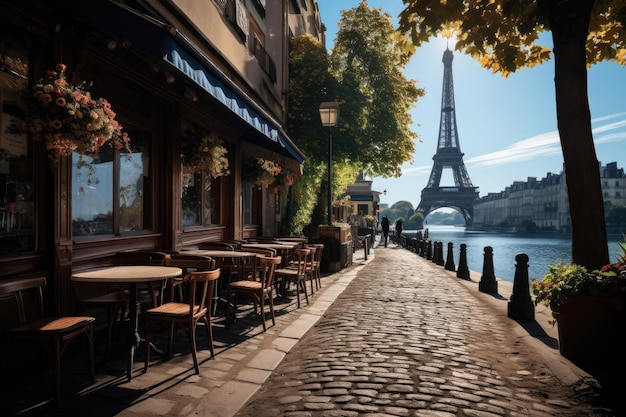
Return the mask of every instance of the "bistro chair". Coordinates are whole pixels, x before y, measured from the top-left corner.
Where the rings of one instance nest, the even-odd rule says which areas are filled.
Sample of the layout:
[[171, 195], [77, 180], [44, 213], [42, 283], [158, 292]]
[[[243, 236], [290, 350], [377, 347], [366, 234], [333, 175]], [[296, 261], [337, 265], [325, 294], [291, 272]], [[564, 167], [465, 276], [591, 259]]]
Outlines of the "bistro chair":
[[305, 244], [305, 248], [315, 249], [313, 264], [313, 269], [315, 282], [316, 286], [316, 290], [321, 288], [321, 261], [323, 253], [324, 247], [324, 243], [317, 243], [313, 244]]
[[227, 250], [236, 250], [237, 246], [237, 244], [229, 242], [219, 241], [205, 241], [207, 242], [202, 242], [198, 244], [198, 249], [202, 250], [203, 249], [210, 250], [208, 249]]
[[317, 287], [317, 282], [315, 276], [315, 259], [317, 251], [317, 247], [312, 247], [308, 246], [310, 247], [305, 247], [305, 249], [309, 249], [310, 253], [307, 255], [305, 263], [305, 280], [309, 279], [311, 290], [311, 295], [313, 295], [315, 290], [314, 289], [314, 283]]
[[[218, 266], [221, 268], [223, 276], [227, 277], [227, 282], [230, 282], [241, 275], [241, 260], [237, 258], [226, 258], [221, 260]], [[240, 244], [234, 242], [222, 241], [209, 241], [205, 242], [201, 242], [197, 247], [201, 250], [216, 250], [237, 251]]]
[[277, 256], [277, 251], [273, 249], [269, 248], [246, 248], [245, 252], [257, 253], [259, 256], [252, 258], [244, 258], [242, 262], [242, 275], [241, 273], [243, 279], [256, 279], [260, 265], [260, 259], [265, 256], [266, 257], [273, 257]]
[[150, 347], [151, 326], [153, 321], [164, 321], [169, 323], [168, 344], [167, 354], [170, 358], [172, 354], [174, 331], [174, 326], [179, 325], [186, 329], [188, 337], [196, 374], [200, 373], [197, 356], [196, 328], [199, 321], [203, 320], [206, 326], [211, 357], [214, 358], [214, 351], [211, 321], [211, 309], [212, 295], [216, 282], [220, 275], [220, 268], [214, 270], [193, 272], [186, 275], [184, 279], [188, 286], [188, 302], [167, 302], [146, 312], [145, 358], [144, 369], [147, 373], [150, 357]]
[[0, 330], [0, 336], [16, 341], [28, 341], [39, 342], [45, 345], [52, 357], [53, 365], [53, 383], [54, 395], [58, 400], [61, 396], [61, 357], [70, 342], [79, 335], [85, 335], [88, 340], [88, 371], [92, 381], [94, 377], [93, 323], [95, 318], [87, 316], [76, 316], [44, 318], [43, 287], [47, 285], [46, 278], [41, 276], [0, 281], [0, 300], [12, 299], [15, 310], [16, 327]]
[[183, 277], [171, 279], [169, 280], [168, 285], [169, 301], [174, 301], [175, 290], [178, 289], [179, 299], [181, 302], [184, 300], [183, 295], [182, 285], [184, 282], [184, 276], [191, 272], [200, 271], [206, 271], [215, 269], [216, 265], [215, 260], [210, 257], [206, 256], [191, 254], [174, 254], [165, 260], [165, 265], [167, 266], [180, 267], [183, 271]]
[[283, 295], [291, 282], [296, 283], [297, 304], [299, 309], [301, 307], [300, 296], [300, 291], [304, 292], [307, 305], [309, 304], [305, 281], [306, 277], [306, 264], [311, 252], [311, 249], [295, 249], [294, 259], [291, 265], [287, 267], [277, 269], [275, 272], [277, 286], [280, 282], [281, 292]]
[[246, 294], [253, 298], [254, 308], [254, 312], [257, 313], [257, 303], [259, 304], [261, 317], [264, 331], [267, 330], [264, 307], [266, 298], [268, 298], [272, 324], [275, 325], [275, 318], [273, 302], [273, 282], [276, 268], [281, 262], [281, 256], [274, 257], [259, 257], [258, 280], [252, 279], [241, 280], [229, 283], [227, 291], [226, 316], [226, 323], [228, 323], [229, 313], [229, 308], [232, 301], [233, 309], [232, 320], [236, 320], [237, 308], [237, 296], [240, 294]]

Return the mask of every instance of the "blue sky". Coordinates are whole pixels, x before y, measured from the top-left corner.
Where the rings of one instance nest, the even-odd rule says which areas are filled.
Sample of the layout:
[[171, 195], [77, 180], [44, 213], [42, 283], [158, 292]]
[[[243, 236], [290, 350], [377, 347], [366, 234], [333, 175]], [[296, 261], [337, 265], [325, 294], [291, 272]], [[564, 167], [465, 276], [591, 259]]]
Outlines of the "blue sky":
[[[481, 198], [491, 192], [499, 192], [515, 181], [526, 181], [528, 177], [544, 178], [548, 172], [561, 173], [563, 161], [557, 129], [553, 61], [531, 68], [521, 69], [505, 78], [482, 67], [468, 55], [455, 51], [452, 63], [457, 124], [461, 149], [464, 153], [464, 162], [473, 185], [478, 187]], [[381, 203], [392, 204], [400, 200], [410, 201], [415, 207], [419, 204], [421, 190], [426, 186], [432, 166], [432, 158], [436, 150], [440, 119], [443, 76], [442, 56], [446, 46], [445, 39], [433, 39], [420, 47], [405, 70], [406, 77], [416, 81], [417, 86], [425, 89], [426, 95], [420, 99], [412, 112], [413, 128], [421, 141], [416, 141], [413, 162], [404, 163], [401, 178], [373, 178], [373, 190], [380, 191], [387, 190], [387, 195], [381, 195]], [[597, 157], [602, 164], [616, 161], [619, 167], [626, 168], [626, 68], [611, 61], [592, 66], [588, 71], [588, 88]], [[341, 10], [357, 7], [359, 0], [318, 0], [322, 21], [327, 27], [327, 47], [329, 51], [333, 47]], [[368, 0], [369, 7], [381, 8], [392, 16], [394, 24], [403, 7], [402, 0]], [[441, 185], [453, 185], [453, 181], [445, 169]], [[543, 37], [546, 46], [551, 47], [551, 38], [549, 32]]]

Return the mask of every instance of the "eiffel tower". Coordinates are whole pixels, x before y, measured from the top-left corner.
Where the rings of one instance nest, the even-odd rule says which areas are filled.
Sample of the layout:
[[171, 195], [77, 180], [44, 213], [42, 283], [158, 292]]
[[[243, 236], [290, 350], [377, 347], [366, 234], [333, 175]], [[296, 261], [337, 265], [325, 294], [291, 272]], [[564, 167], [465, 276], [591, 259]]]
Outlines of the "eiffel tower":
[[[453, 82], [452, 70], [453, 52], [446, 47], [443, 56], [444, 71], [442, 97], [442, 105], [438, 144], [436, 153], [433, 157], [434, 162], [427, 186], [421, 192], [421, 200], [417, 209], [425, 217], [432, 211], [442, 207], [456, 208], [464, 217], [467, 225], [471, 225], [473, 216], [473, 202], [479, 197], [478, 188], [473, 186], [465, 167], [459, 142], [455, 112]], [[440, 186], [443, 168], [451, 169], [454, 180], [454, 186]]]

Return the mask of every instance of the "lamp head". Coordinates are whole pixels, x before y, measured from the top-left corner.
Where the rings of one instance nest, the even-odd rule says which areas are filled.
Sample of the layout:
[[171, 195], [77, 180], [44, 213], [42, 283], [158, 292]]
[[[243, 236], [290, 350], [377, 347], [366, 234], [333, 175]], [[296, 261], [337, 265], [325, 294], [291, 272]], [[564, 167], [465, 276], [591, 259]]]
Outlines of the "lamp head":
[[330, 102], [322, 102], [319, 108], [320, 116], [323, 127], [332, 127], [336, 125], [338, 120], [339, 112], [339, 104], [335, 101]]

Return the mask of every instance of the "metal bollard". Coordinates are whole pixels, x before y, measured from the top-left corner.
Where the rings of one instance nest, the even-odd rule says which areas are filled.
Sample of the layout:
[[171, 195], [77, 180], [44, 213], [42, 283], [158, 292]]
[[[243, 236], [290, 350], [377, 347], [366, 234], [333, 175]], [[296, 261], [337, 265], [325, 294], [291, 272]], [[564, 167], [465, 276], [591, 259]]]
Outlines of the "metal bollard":
[[483, 272], [479, 284], [479, 291], [492, 294], [498, 294], [498, 285], [495, 276], [493, 262], [493, 248], [490, 246], [485, 246], [484, 249], [484, 253]]
[[460, 251], [459, 266], [457, 270], [457, 277], [462, 279], [469, 280], [470, 276], [469, 270], [467, 262], [467, 254], [466, 252], [467, 248], [467, 244], [460, 244]]
[[433, 241], [429, 240], [427, 242], [427, 249], [426, 256], [427, 260], [432, 260], [433, 254], [433, 247], [432, 242]]
[[529, 257], [525, 254], [521, 253], [515, 257], [516, 263], [513, 291], [508, 304], [508, 317], [517, 320], [534, 320], [535, 316], [535, 307], [530, 295], [528, 271], [528, 263]]
[[433, 244], [433, 253], [431, 261], [436, 264], [437, 264], [438, 260], [438, 253], [439, 243], [438, 241], [434, 241]]
[[438, 252], [436, 264], [440, 266], [444, 266], [445, 263], [443, 255], [443, 242], [438, 242]]
[[456, 267], [454, 262], [453, 251], [453, 244], [454, 243], [450, 242], [447, 245], [447, 257], [444, 268], [449, 271], [455, 271]]

